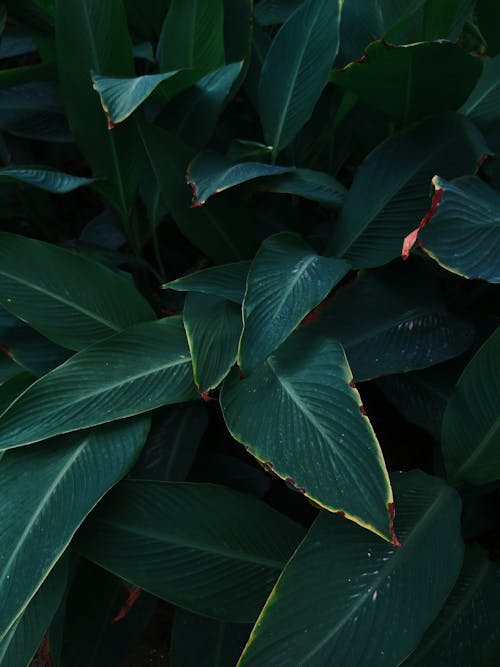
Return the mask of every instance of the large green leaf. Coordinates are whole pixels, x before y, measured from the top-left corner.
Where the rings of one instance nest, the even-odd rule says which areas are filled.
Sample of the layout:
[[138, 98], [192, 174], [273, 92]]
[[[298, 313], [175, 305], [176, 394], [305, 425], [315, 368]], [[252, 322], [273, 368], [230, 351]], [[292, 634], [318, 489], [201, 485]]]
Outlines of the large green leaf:
[[131, 481], [121, 483], [106, 499], [79, 532], [76, 547], [89, 559], [146, 590], [179, 606], [201, 614], [238, 622], [253, 622], [284, 565], [303, 534], [303, 530], [295, 523], [258, 500], [220, 486], [169, 482]]
[[280, 175], [294, 171], [293, 167], [283, 167], [257, 162], [245, 162], [232, 164], [221, 156], [213, 152], [207, 152], [196, 157], [190, 165], [187, 174], [187, 179], [193, 190], [193, 205], [203, 205], [210, 196], [254, 179], [262, 177]]
[[17, 181], [57, 194], [62, 194], [70, 192], [76, 189], [93, 183], [95, 179], [79, 177], [56, 171], [50, 170], [46, 167], [24, 166], [16, 165], [9, 167], [0, 169], [0, 181]]
[[301, 0], [262, 0], [256, 5], [254, 15], [256, 20], [262, 25], [274, 25], [284, 23], [303, 1]]
[[158, 36], [169, 5], [169, 0], [141, 0], [141, 3], [136, 0], [124, 0], [124, 4], [129, 22], [135, 32], [145, 39], [152, 40]]
[[463, 29], [464, 25], [471, 15], [475, 4], [475, 0], [439, 0], [426, 0], [423, 13], [423, 27], [421, 39], [425, 41], [429, 40], [446, 39], [453, 41], [457, 41]]
[[96, 429], [68, 440], [56, 440], [38, 448], [25, 448], [5, 454], [0, 462], [0, 485], [4, 507], [0, 520], [0, 590], [1, 610], [0, 638], [2, 638], [23, 611], [67, 546], [81, 522], [110, 487], [122, 478], [130, 468], [144, 443], [149, 426], [149, 419], [142, 418]]
[[496, 664], [500, 648], [500, 608], [498, 604], [500, 593], [500, 569], [498, 565], [489, 560], [486, 553], [476, 545], [466, 547], [463, 567], [456, 584], [435, 621], [426, 632], [414, 653], [403, 663], [404, 667], [428, 667], [432, 665], [454, 665], [458, 667], [485, 667]]
[[145, 151], [162, 194], [175, 221], [180, 230], [192, 243], [217, 262], [227, 262], [245, 259], [252, 255], [257, 246], [257, 242], [252, 232], [253, 220], [244, 207], [236, 208], [214, 201], [201, 208], [190, 208], [191, 194], [185, 180], [185, 174], [188, 164], [194, 156], [192, 151], [177, 138], [161, 128], [143, 123], [140, 127], [140, 133]]
[[481, 60], [468, 54], [459, 46], [450, 42], [426, 42], [398, 47], [383, 41], [378, 41], [369, 45], [362, 60], [352, 63], [342, 70], [332, 72], [331, 81], [354, 94], [371, 107], [381, 111], [393, 119], [405, 125], [433, 114], [458, 109], [472, 91], [481, 73], [482, 65]]
[[243, 624], [230, 624], [190, 613], [178, 608], [175, 612], [170, 644], [169, 660], [171, 667], [185, 667], [197, 665], [210, 665], [210, 667], [234, 667], [251, 631], [251, 625]]
[[7, 379], [2, 381], [0, 385], [0, 412], [3, 412], [28, 386], [34, 382], [36, 378], [29, 373], [30, 372], [23, 371], [12, 376]]
[[275, 37], [267, 54], [262, 70], [259, 89], [259, 113], [264, 132], [266, 143], [272, 146], [275, 154], [290, 143], [298, 132], [309, 119], [327, 81], [328, 74], [338, 50], [338, 37], [341, 3], [337, 0], [305, 0], [283, 25]]
[[466, 115], [473, 120], [481, 127], [485, 126], [498, 120], [500, 113], [500, 54], [494, 58], [484, 58], [483, 70], [476, 86], [466, 101], [459, 110]]
[[165, 81], [178, 74], [178, 69], [160, 74], [153, 74], [130, 78], [118, 78], [93, 74], [92, 79], [94, 88], [99, 95], [103, 109], [113, 124], [121, 123], [126, 119]]
[[319, 256], [297, 235], [285, 232], [271, 236], [265, 240], [251, 265], [247, 280], [247, 287], [243, 305], [243, 318], [244, 324], [238, 352], [238, 362], [244, 373], [254, 368], [278, 347], [309, 312], [324, 299], [335, 285], [342, 279], [350, 267], [343, 261]]
[[475, 332], [472, 324], [448, 312], [443, 303], [435, 282], [426, 278], [425, 274], [414, 265], [402, 267], [363, 272], [354, 283], [338, 291], [326, 309], [321, 311], [318, 321], [307, 326], [312, 330], [340, 341], [343, 345], [355, 380], [361, 381], [388, 374], [425, 368], [458, 356], [472, 344]]
[[2, 450], [31, 443], [57, 435], [143, 413], [163, 405], [192, 400], [195, 396], [189, 351], [180, 316], [137, 325], [83, 350], [30, 386], [0, 417], [0, 441]]
[[1, 280], [0, 303], [4, 308], [29, 324], [49, 339], [67, 348], [78, 350], [135, 323], [155, 318], [153, 310], [130, 281], [100, 264], [53, 245], [8, 233], [0, 233], [0, 272]]
[[343, 202], [345, 196], [346, 190], [342, 184], [327, 173], [308, 169], [296, 169], [293, 171], [283, 175], [259, 179], [255, 184], [257, 190], [269, 191], [270, 192], [291, 194], [317, 202], [324, 207], [338, 209]]
[[197, 387], [201, 392], [205, 392], [216, 387], [220, 384], [236, 361], [239, 339], [241, 334], [242, 324], [241, 308], [228, 300], [214, 296], [191, 292], [186, 297], [183, 313], [183, 319], [192, 359], [194, 380]]
[[189, 69], [189, 72], [181, 74], [169, 83], [168, 88], [170, 96], [193, 83], [209, 72], [222, 66], [225, 60], [223, 27], [224, 23], [224, 13], [223, 0], [191, 0], [187, 2], [183, 0], [171, 0], [167, 16], [163, 25], [158, 46], [158, 58], [161, 72], [183, 69]]
[[96, 177], [106, 177], [109, 182], [109, 194], [125, 220], [135, 195], [137, 171], [135, 127], [128, 125], [110, 132], [98, 98], [92, 86], [91, 73], [128, 77], [134, 76], [132, 47], [128, 31], [125, 12], [121, 0], [108, 0], [104, 3], [99, 0], [57, 0], [56, 36], [58, 57], [59, 80], [66, 110], [72, 131], [83, 153], [89, 162]]
[[432, 119], [386, 140], [370, 153], [357, 171], [352, 185], [346, 197], [340, 218], [333, 226], [329, 244], [329, 254], [345, 257], [354, 267], [372, 267], [384, 264], [400, 255], [403, 240], [416, 226], [428, 209], [429, 184], [436, 173], [440, 173], [447, 179], [473, 172], [477, 161], [488, 149], [480, 133], [474, 125], [457, 114], [448, 114]]
[[476, 176], [468, 176], [448, 181], [437, 176], [432, 180], [438, 202], [435, 213], [425, 227], [418, 235], [419, 244], [422, 249], [446, 269], [466, 278], [478, 278], [493, 283], [500, 283], [500, 195], [488, 185]]
[[473, 484], [484, 484], [500, 479], [500, 417], [498, 409], [498, 398], [500, 394], [500, 327], [482, 346], [466, 367], [458, 381], [455, 391], [450, 400], [444, 415], [442, 434], [442, 448], [447, 472], [452, 483], [467, 482]]
[[243, 303], [246, 287], [246, 283], [248, 272], [250, 265], [250, 261], [242, 261], [229, 264], [211, 267], [182, 277], [163, 285], [163, 289], [171, 289], [181, 291], [198, 292], [223, 298], [239, 304]]
[[252, 455], [283, 479], [297, 487], [304, 495], [328, 510], [343, 513], [350, 519], [387, 539], [391, 540], [389, 506], [392, 502], [392, 493], [382, 454], [374, 432], [365, 414], [341, 345], [333, 340], [311, 336], [304, 330], [296, 333], [248, 377], [241, 379], [236, 369], [224, 382], [220, 399], [226, 423], [232, 435], [246, 446]]
[[57, 563], [30, 602], [25, 610], [0, 642], [0, 667], [24, 667], [32, 664], [31, 661], [46, 632], [49, 625], [63, 597], [67, 581], [67, 558], [62, 558]]
[[415, 647], [426, 629], [435, 618], [456, 580], [462, 563], [463, 545], [460, 534], [460, 500], [457, 494], [442, 481], [414, 471], [393, 477], [397, 511], [396, 530], [403, 546], [399, 549], [377, 540], [340, 518], [322, 512], [284, 570], [258, 619], [246, 648], [238, 663], [240, 667], [296, 664], [302, 667], [320, 667], [337, 664], [348, 667], [364, 664], [376, 667], [398, 665]]

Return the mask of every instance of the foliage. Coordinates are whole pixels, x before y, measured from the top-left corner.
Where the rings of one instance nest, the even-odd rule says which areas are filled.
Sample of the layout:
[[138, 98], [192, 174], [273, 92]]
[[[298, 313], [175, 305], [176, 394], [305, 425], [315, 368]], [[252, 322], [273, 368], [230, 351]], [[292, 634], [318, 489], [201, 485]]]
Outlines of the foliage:
[[2, 9], [0, 53], [0, 350], [0, 667], [27, 667], [33, 658], [58, 667], [122, 665], [163, 600], [171, 615], [171, 665], [298, 665], [303, 666], [494, 665], [500, 653], [499, 613], [500, 343], [497, 306], [500, 277], [500, 34], [495, 0], [365, 0], [105, 0], [12, 0]]

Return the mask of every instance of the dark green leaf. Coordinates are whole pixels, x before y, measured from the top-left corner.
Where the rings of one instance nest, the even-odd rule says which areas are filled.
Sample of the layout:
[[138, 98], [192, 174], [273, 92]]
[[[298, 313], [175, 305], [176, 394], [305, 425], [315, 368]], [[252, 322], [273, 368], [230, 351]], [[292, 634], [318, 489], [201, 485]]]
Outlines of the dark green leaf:
[[109, 180], [110, 196], [124, 217], [128, 215], [130, 205], [134, 198], [137, 178], [137, 162], [134, 158], [136, 147], [135, 127], [128, 125], [109, 132], [106, 119], [99, 102], [99, 98], [92, 86], [91, 73], [127, 77], [134, 76], [132, 46], [127, 29], [126, 16], [121, 0], [108, 0], [104, 3], [99, 0], [58, 0], [57, 9], [56, 31], [59, 77], [65, 107], [72, 131], [82, 151], [88, 160], [96, 177], [104, 177]]
[[419, 244], [424, 251], [446, 269], [466, 278], [478, 278], [493, 283], [500, 283], [500, 195], [476, 176], [462, 177], [450, 182], [437, 176], [433, 180], [435, 195], [439, 200], [436, 212], [423, 230], [418, 234]]
[[340, 218], [333, 227], [329, 245], [330, 254], [344, 257], [355, 267], [372, 267], [384, 264], [400, 255], [403, 240], [416, 226], [428, 209], [429, 184], [436, 173], [441, 173], [446, 179], [473, 172], [477, 161], [488, 149], [481, 135], [473, 124], [457, 114], [446, 114], [423, 123], [407, 131], [390, 137], [371, 152], [357, 171], [351, 188], [347, 194]]
[[258, 500], [219, 486], [181, 483], [132, 481], [122, 483], [106, 499], [79, 533], [77, 547], [85, 556], [109, 570], [146, 590], [183, 608], [220, 619], [246, 623], [254, 621], [276, 578], [303, 534], [303, 530], [296, 524]]
[[352, 375], [341, 346], [336, 341], [308, 336], [305, 330], [296, 333], [247, 378], [240, 379], [238, 371], [234, 370], [224, 382], [220, 399], [226, 423], [233, 437], [246, 445], [251, 454], [283, 479], [292, 484], [314, 502], [331, 511], [344, 513], [348, 518], [390, 540], [390, 520], [388, 506], [392, 501], [392, 492], [380, 448], [370, 422], [362, 410], [361, 398], [352, 383]]
[[295, 664], [310, 667], [338, 664], [347, 667], [368, 664], [372, 667], [386, 667], [399, 664], [417, 644], [425, 630], [435, 618], [457, 578], [462, 563], [463, 545], [460, 534], [460, 500], [457, 493], [440, 480], [415, 471], [393, 477], [396, 502], [396, 531], [403, 545], [400, 549], [384, 543], [340, 518], [326, 513], [321, 514], [285, 568], [258, 619], [246, 648], [238, 663], [241, 667]]
[[206, 392], [216, 387], [220, 384], [236, 361], [238, 346], [242, 328], [242, 320], [241, 307], [223, 298], [194, 292], [189, 292], [186, 297], [183, 313], [183, 319], [192, 358], [194, 380], [197, 387], [201, 392]]
[[154, 74], [131, 78], [118, 78], [93, 74], [92, 78], [94, 90], [99, 94], [104, 112], [107, 114], [113, 124], [121, 123], [126, 119], [149, 97], [159, 85], [178, 74], [178, 69], [160, 74]]
[[31, 660], [43, 638], [52, 619], [63, 597], [65, 591], [67, 578], [67, 560], [62, 557], [55, 566], [29, 603], [25, 610], [0, 642], [0, 667], [17, 667], [31, 665]]
[[333, 287], [342, 279], [349, 269], [348, 265], [343, 261], [319, 256], [297, 235], [284, 232], [270, 237], [264, 241], [250, 268], [247, 280], [247, 286], [243, 307], [243, 319], [244, 325], [238, 352], [238, 362], [244, 374], [253, 369], [275, 350], [300, 323], [305, 316], [326, 297]]
[[197, 665], [210, 665], [210, 667], [234, 667], [243, 649], [251, 630], [251, 626], [244, 624], [230, 624], [190, 613], [178, 608], [175, 612], [170, 643], [170, 649], [169, 658], [171, 667], [187, 667]]
[[470, 16], [474, 8], [475, 0], [432, 0], [427, 0], [424, 5], [423, 28], [422, 40], [425, 41], [446, 38], [452, 41], [456, 41], [459, 38], [465, 23]]
[[194, 195], [193, 204], [203, 206], [209, 197], [213, 195], [251, 180], [263, 177], [280, 175], [294, 171], [294, 167], [283, 167], [257, 162], [244, 162], [237, 164], [232, 164], [216, 153], [208, 152], [197, 156], [189, 166], [187, 175], [187, 179], [193, 190]]
[[369, 45], [364, 59], [349, 65], [342, 70], [333, 72], [331, 79], [334, 83], [355, 94], [371, 107], [379, 110], [395, 120], [406, 125], [411, 122], [441, 112], [458, 109], [472, 91], [481, 73], [482, 64], [480, 59], [469, 55], [457, 45], [450, 42], [429, 42], [398, 47], [379, 40]]
[[427, 667], [431, 665], [454, 665], [458, 667], [485, 666], [494, 665], [499, 654], [500, 644], [500, 610], [498, 603], [500, 592], [500, 568], [488, 559], [486, 553], [477, 545], [466, 547], [463, 567], [456, 584], [435, 621], [426, 632], [415, 652], [403, 663], [404, 667]]
[[467, 482], [473, 484], [484, 484], [500, 479], [500, 417], [498, 409], [498, 398], [500, 394], [500, 327], [483, 345], [468, 364], [460, 377], [444, 414], [442, 436], [442, 447], [447, 473], [453, 482]]
[[303, 0], [262, 0], [256, 5], [254, 15], [256, 20], [262, 25], [274, 25], [284, 23], [299, 6]]
[[476, 13], [480, 30], [487, 42], [488, 52], [489, 56], [494, 56], [500, 53], [500, 36], [497, 28], [500, 22], [500, 7], [496, 0], [476, 0]]
[[70, 192], [80, 187], [93, 183], [95, 179], [79, 177], [64, 173], [50, 170], [44, 167], [26, 166], [15, 165], [7, 168], [0, 169], [0, 181], [18, 181], [41, 189], [56, 194], [62, 194]]
[[36, 378], [28, 372], [24, 371], [14, 375], [6, 380], [1, 382], [0, 387], [0, 413], [4, 411], [28, 386], [34, 382]]
[[0, 303], [7, 310], [30, 325], [51, 340], [65, 347], [77, 350], [108, 336], [132, 324], [153, 319], [155, 314], [149, 305], [130, 281], [100, 264], [53, 245], [11, 234], [0, 233], [0, 275], [2, 279], [0, 295]]
[[259, 179], [257, 189], [265, 191], [290, 194], [314, 201], [327, 208], [332, 208], [337, 209], [342, 205], [346, 192], [345, 187], [338, 181], [329, 175], [323, 172], [306, 169], [296, 169], [292, 172], [281, 176]]
[[500, 54], [494, 58], [483, 58], [483, 71], [479, 79], [475, 88], [460, 109], [460, 112], [466, 115], [473, 120], [481, 127], [487, 126], [492, 123], [498, 120], [500, 113]]
[[170, 282], [163, 285], [163, 289], [169, 289], [192, 292], [199, 292], [229, 300], [235, 303], [241, 304], [244, 298], [246, 287], [246, 282], [250, 265], [250, 261], [242, 261], [229, 264], [212, 267], [192, 273]]
[[338, 35], [341, 3], [337, 0], [305, 0], [283, 25], [275, 37], [267, 54], [262, 70], [259, 89], [259, 113], [264, 132], [266, 143], [272, 146], [275, 154], [290, 143], [298, 132], [309, 119], [327, 81], [328, 74], [338, 50]]
[[125, 475], [133, 463], [144, 443], [149, 426], [149, 419], [141, 418], [87, 432], [71, 440], [57, 440], [38, 448], [25, 448], [5, 454], [0, 462], [0, 481], [4, 510], [0, 519], [2, 540], [0, 556], [0, 597], [2, 604], [0, 635], [2, 639], [23, 611], [67, 546], [79, 525], [108, 489]]

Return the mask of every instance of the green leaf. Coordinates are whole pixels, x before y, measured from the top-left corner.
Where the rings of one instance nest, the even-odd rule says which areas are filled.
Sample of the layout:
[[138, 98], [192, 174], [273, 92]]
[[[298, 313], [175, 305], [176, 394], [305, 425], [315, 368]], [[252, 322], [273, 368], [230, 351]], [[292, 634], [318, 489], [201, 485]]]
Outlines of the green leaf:
[[403, 667], [410, 667], [453, 664], [457, 667], [464, 667], [494, 665], [500, 648], [500, 610], [498, 604], [500, 592], [500, 567], [488, 559], [486, 552], [476, 545], [466, 546], [463, 566], [456, 584], [435, 621], [425, 633], [415, 652], [403, 663]]
[[31, 660], [42, 640], [53, 617], [63, 597], [67, 581], [67, 560], [63, 557], [57, 563], [34, 596], [25, 610], [0, 642], [0, 667], [17, 667], [31, 664]]
[[170, 643], [169, 659], [171, 667], [186, 667], [190, 665], [210, 665], [210, 667], [234, 667], [245, 645], [251, 630], [251, 625], [243, 624], [230, 624], [190, 613], [178, 608], [175, 612]]
[[474, 8], [475, 0], [439, 0], [427, 0], [424, 5], [423, 28], [422, 41], [446, 38], [452, 41], [457, 41], [463, 29], [465, 23], [470, 16]]
[[184, 69], [192, 70], [180, 75], [168, 85], [168, 91], [171, 96], [190, 85], [209, 72], [224, 65], [224, 36], [223, 32], [224, 18], [224, 11], [223, 0], [192, 0], [188, 3], [183, 0], [171, 0], [167, 16], [163, 25], [158, 46], [158, 58], [161, 72]]
[[460, 112], [469, 117], [481, 127], [484, 127], [498, 120], [500, 113], [500, 54], [494, 58], [483, 58], [483, 71], [473, 91], [460, 109]]
[[138, 33], [145, 39], [152, 40], [156, 38], [161, 30], [161, 26], [168, 8], [169, 0], [142, 0], [140, 3], [135, 0], [124, 0], [124, 4], [129, 22], [134, 32]]
[[266, 143], [272, 146], [275, 154], [290, 143], [309, 118], [327, 82], [328, 74], [338, 50], [338, 37], [341, 3], [337, 0], [305, 0], [283, 25], [275, 37], [267, 54], [262, 70], [259, 89], [259, 112]]
[[417, 644], [425, 630], [435, 618], [456, 580], [462, 563], [463, 545], [460, 534], [460, 498], [444, 481], [418, 472], [400, 474], [393, 477], [397, 508], [396, 529], [403, 546], [399, 549], [378, 540], [338, 517], [322, 512], [285, 568], [259, 617], [238, 666], [243, 667], [293, 664], [314, 667], [337, 664], [347, 667], [368, 664], [372, 667], [398, 666]]
[[81, 522], [111, 486], [121, 479], [130, 468], [143, 445], [149, 426], [148, 417], [108, 426], [85, 433], [63, 442], [59, 439], [36, 448], [25, 448], [5, 454], [0, 462], [0, 481], [4, 510], [0, 522], [2, 541], [0, 564], [0, 597], [2, 604], [0, 634], [1, 639], [23, 611], [69, 543]]
[[[63, 635], [61, 658], [55, 663], [60, 667], [119, 667], [132, 654], [154, 613], [158, 601], [142, 590], [131, 607], [127, 609], [127, 601], [135, 590], [122, 580], [84, 559], [81, 559], [74, 574], [64, 607], [64, 617], [61, 622]], [[128, 612], [116, 622], [113, 622], [124, 608]], [[49, 646], [52, 639], [49, 634]]]
[[183, 313], [183, 319], [192, 358], [194, 379], [197, 388], [202, 392], [206, 392], [216, 387], [220, 384], [236, 361], [239, 339], [241, 334], [242, 324], [241, 310], [239, 306], [223, 298], [191, 292], [186, 297]]
[[417, 268], [406, 265], [398, 270], [394, 267], [375, 271], [363, 272], [354, 283], [338, 291], [315, 323], [308, 325], [308, 329], [339, 341], [344, 347], [355, 381], [369, 380], [377, 376], [423, 368], [437, 364], [460, 355], [472, 344], [475, 332], [472, 324], [448, 312], [443, 303], [436, 282], [427, 278], [424, 272]]
[[161, 113], [158, 122], [161, 126], [180, 137], [186, 144], [198, 150], [204, 147], [209, 141], [214, 133], [217, 121], [235, 86], [237, 79], [242, 74], [243, 61], [231, 63], [208, 73], [187, 90], [174, 98]]
[[18, 181], [41, 189], [56, 194], [64, 194], [95, 182], [95, 179], [79, 177], [42, 167], [20, 166], [16, 165], [11, 167], [0, 169], [0, 181]]
[[137, 161], [135, 157], [137, 142], [134, 127], [129, 125], [109, 131], [98, 97], [92, 87], [91, 72], [120, 77], [134, 77], [132, 46], [128, 32], [125, 12], [121, 0], [109, 0], [104, 3], [99, 0], [57, 0], [56, 34], [59, 80], [65, 107], [72, 131], [83, 153], [91, 165], [94, 176], [108, 179], [109, 183], [107, 192], [123, 216], [127, 216], [135, 194], [137, 179]]
[[500, 53], [500, 37], [498, 33], [497, 27], [500, 21], [500, 8], [498, 4], [495, 0], [477, 0], [476, 5], [476, 13], [479, 27], [482, 34], [486, 40], [488, 48], [487, 51], [489, 56], [494, 56]]
[[346, 197], [340, 218], [333, 227], [329, 243], [329, 254], [345, 257], [354, 267], [372, 267], [384, 264], [400, 255], [403, 240], [415, 227], [428, 210], [429, 185], [433, 176], [438, 172], [448, 179], [474, 172], [477, 160], [488, 150], [481, 135], [473, 124], [457, 114], [447, 114], [432, 119], [406, 131], [388, 138], [369, 154], [357, 171], [352, 185]]
[[119, 124], [129, 117], [154, 91], [159, 85], [178, 74], [178, 70], [167, 72], [167, 73], [146, 75], [130, 78], [119, 78], [92, 74], [93, 89], [99, 94], [104, 112], [107, 114], [113, 124]]
[[338, 209], [343, 203], [346, 192], [346, 188], [338, 181], [326, 173], [307, 169], [295, 169], [294, 171], [283, 175], [260, 179], [257, 183], [257, 189], [271, 192], [291, 194], [314, 201], [327, 208]]
[[290, 16], [301, 4], [303, 0], [262, 0], [255, 6], [254, 17], [261, 25], [274, 25], [284, 23]]
[[472, 91], [481, 73], [482, 64], [480, 59], [469, 55], [459, 46], [450, 42], [429, 42], [398, 47], [383, 41], [377, 41], [367, 46], [365, 58], [360, 61], [352, 63], [342, 70], [333, 72], [331, 78], [334, 83], [355, 94], [363, 101], [371, 107], [381, 111], [393, 119], [405, 125], [433, 114], [458, 109]]
[[283, 167], [257, 162], [244, 162], [237, 164], [232, 164], [221, 156], [213, 152], [208, 152], [199, 155], [192, 161], [188, 168], [187, 179], [193, 190], [194, 195], [193, 204], [199, 206], [205, 204], [208, 198], [213, 195], [251, 180], [267, 176], [276, 176], [295, 171], [293, 167]]
[[500, 328], [498, 328], [482, 346], [466, 367], [459, 379], [444, 415], [442, 434], [442, 449], [448, 476], [453, 483], [485, 484], [500, 479], [500, 418], [498, 410], [498, 397], [500, 393]]
[[226, 299], [235, 303], [242, 304], [245, 295], [247, 275], [251, 264], [248, 260], [229, 264], [211, 267], [182, 277], [170, 282], [164, 284], [162, 289], [171, 289], [181, 291], [198, 292]]
[[104, 501], [79, 533], [76, 547], [84, 556], [157, 596], [183, 608], [212, 617], [237, 622], [253, 622], [272, 587], [276, 578], [303, 534], [303, 530], [295, 523], [258, 500], [219, 486], [168, 482], [122, 482]]
[[7, 379], [0, 384], [0, 412], [3, 412], [28, 386], [34, 382], [36, 378], [26, 371], [18, 373]]
[[246, 445], [251, 454], [280, 477], [293, 485], [318, 505], [333, 512], [342, 512], [350, 519], [387, 539], [391, 539], [388, 504], [392, 503], [392, 493], [381, 450], [372, 427], [362, 408], [360, 396], [352, 383], [352, 375], [340, 344], [332, 340], [310, 337], [305, 330], [296, 333], [247, 378], [240, 379], [238, 371], [234, 370], [223, 384], [220, 399], [225, 421], [233, 437]]
[[191, 400], [195, 398], [189, 351], [180, 316], [137, 325], [86, 348], [30, 386], [0, 417], [0, 439], [2, 450], [36, 442], [57, 435], [136, 415], [164, 405]]
[[252, 255], [258, 243], [253, 233], [253, 219], [244, 207], [233, 207], [221, 202], [214, 201], [201, 208], [190, 208], [190, 190], [185, 181], [186, 168], [193, 157], [193, 152], [174, 136], [158, 127], [144, 124], [138, 126], [145, 151], [164, 199], [179, 229], [192, 243], [217, 262], [229, 262], [245, 259]]
[[312, 309], [321, 302], [350, 269], [344, 261], [319, 256], [297, 235], [285, 232], [271, 236], [265, 240], [251, 265], [247, 280], [247, 286], [243, 307], [243, 317], [244, 325], [238, 352], [238, 362], [244, 374], [254, 368], [278, 347]]
[[452, 272], [467, 278], [485, 280], [492, 283], [500, 283], [500, 195], [488, 185], [476, 176], [468, 176], [449, 181], [436, 176], [432, 180], [435, 190], [435, 196], [439, 201], [436, 212], [426, 226], [418, 235], [420, 247], [443, 267]]
[[59, 345], [76, 350], [80, 349], [135, 323], [150, 320], [155, 316], [153, 310], [130, 281], [100, 264], [53, 245], [8, 233], [0, 233], [0, 275], [2, 280], [0, 303], [7, 310]]

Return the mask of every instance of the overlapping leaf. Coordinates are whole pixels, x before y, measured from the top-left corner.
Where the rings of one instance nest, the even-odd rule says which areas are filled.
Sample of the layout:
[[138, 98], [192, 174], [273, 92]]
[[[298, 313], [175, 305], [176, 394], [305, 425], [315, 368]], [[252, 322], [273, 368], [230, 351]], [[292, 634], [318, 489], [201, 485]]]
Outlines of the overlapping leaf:
[[481, 127], [486, 126], [498, 120], [500, 109], [500, 54], [494, 58], [485, 58], [482, 73], [474, 89], [468, 98], [462, 106], [460, 111], [476, 122]]
[[163, 285], [163, 289], [169, 289], [192, 292], [198, 292], [226, 299], [235, 303], [242, 304], [245, 293], [247, 276], [250, 265], [250, 261], [242, 261], [233, 263], [211, 267], [182, 277]]
[[282, 26], [273, 40], [263, 65], [259, 89], [259, 112], [266, 143], [272, 146], [275, 153], [286, 147], [309, 119], [327, 81], [328, 74], [338, 50], [338, 34], [341, 3], [336, 0], [305, 0]]
[[305, 329], [294, 334], [272, 355], [246, 378], [240, 379], [238, 371], [233, 371], [224, 382], [220, 399], [225, 421], [233, 437], [247, 446], [250, 453], [279, 476], [295, 486], [307, 497], [328, 510], [343, 513], [350, 519], [387, 539], [391, 540], [389, 506], [392, 501], [392, 493], [382, 454], [374, 432], [363, 410], [359, 394], [352, 383], [352, 376], [341, 345], [335, 341], [309, 335]]
[[500, 394], [500, 327], [485, 342], [466, 367], [459, 379], [444, 415], [442, 434], [442, 447], [447, 473], [452, 482], [468, 482], [472, 484], [484, 484], [500, 479], [500, 416], [498, 408], [498, 401]]
[[403, 240], [417, 225], [428, 209], [429, 182], [437, 172], [447, 179], [473, 172], [477, 161], [488, 149], [480, 133], [474, 125], [457, 114], [444, 114], [387, 139], [371, 152], [357, 171], [352, 185], [346, 197], [340, 218], [333, 227], [329, 243], [329, 251], [332, 255], [344, 257], [355, 267], [372, 267], [384, 264], [400, 255]]
[[4, 510], [1, 515], [0, 570], [0, 638], [3, 638], [26, 607], [66, 547], [80, 524], [108, 489], [127, 473], [143, 445], [149, 426], [147, 417], [93, 430], [70, 440], [56, 440], [38, 448], [25, 448], [5, 454], [0, 463], [0, 481]]
[[284, 232], [270, 237], [265, 240], [252, 263], [248, 274], [246, 291], [243, 306], [243, 317], [244, 325], [238, 352], [238, 362], [244, 373], [254, 368], [276, 349], [311, 310], [322, 301], [350, 269], [345, 261], [319, 256], [297, 235]]
[[109, 495], [79, 533], [76, 546], [89, 559], [146, 590], [183, 608], [219, 619], [245, 623], [254, 621], [282, 568], [303, 535], [301, 527], [258, 500], [220, 486], [181, 483], [132, 481], [122, 483]]
[[241, 308], [235, 304], [223, 298], [191, 292], [186, 297], [183, 313], [183, 319], [192, 358], [194, 380], [196, 385], [202, 393], [216, 387], [220, 384], [236, 361], [238, 347], [242, 326]]
[[189, 351], [181, 318], [171, 317], [165, 319], [133, 326], [123, 332], [83, 350], [30, 386], [0, 417], [0, 448], [6, 449], [32, 443], [57, 435], [147, 412], [159, 406], [191, 400], [197, 396], [194, 389]]
[[322, 512], [285, 568], [258, 619], [246, 648], [238, 663], [240, 667], [294, 664], [317, 667], [338, 663], [346, 667], [368, 664], [378, 667], [399, 664], [415, 648], [423, 633], [436, 616], [454, 584], [462, 565], [463, 545], [460, 534], [460, 500], [458, 495], [440, 479], [415, 472], [393, 477], [396, 503], [396, 531], [403, 545], [400, 549], [384, 543], [340, 518]]
[[58, 344], [71, 349], [78, 350], [135, 323], [154, 319], [154, 312], [132, 283], [104, 266], [56, 246], [16, 235], [0, 233], [0, 274], [1, 278], [0, 301], [3, 307]]
[[435, 213], [429, 222], [418, 235], [419, 244], [422, 249], [446, 269], [467, 278], [479, 278], [492, 283], [500, 283], [500, 195], [476, 176], [458, 178], [450, 182], [437, 176], [432, 180], [439, 203]]

